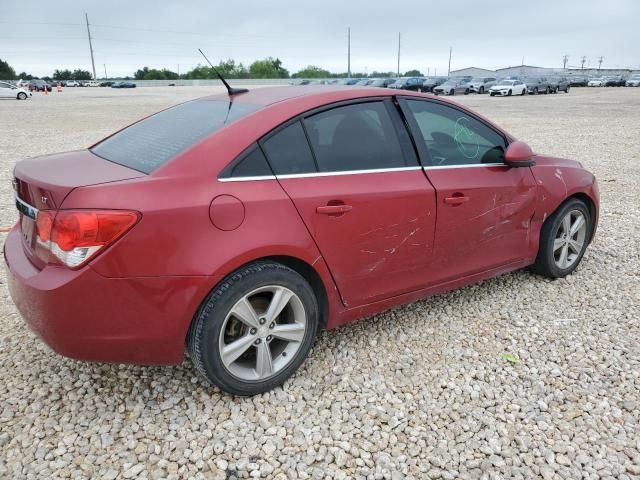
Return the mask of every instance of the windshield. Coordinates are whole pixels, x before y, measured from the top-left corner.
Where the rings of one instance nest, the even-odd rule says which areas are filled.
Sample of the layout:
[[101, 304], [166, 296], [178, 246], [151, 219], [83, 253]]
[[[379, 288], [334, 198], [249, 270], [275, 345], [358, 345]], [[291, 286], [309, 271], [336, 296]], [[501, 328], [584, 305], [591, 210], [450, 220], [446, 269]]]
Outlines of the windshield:
[[217, 100], [200, 99], [184, 103], [160, 112], [132, 125], [104, 140], [91, 149], [93, 153], [107, 160], [148, 174], [205, 137], [242, 117], [259, 109], [257, 105]]

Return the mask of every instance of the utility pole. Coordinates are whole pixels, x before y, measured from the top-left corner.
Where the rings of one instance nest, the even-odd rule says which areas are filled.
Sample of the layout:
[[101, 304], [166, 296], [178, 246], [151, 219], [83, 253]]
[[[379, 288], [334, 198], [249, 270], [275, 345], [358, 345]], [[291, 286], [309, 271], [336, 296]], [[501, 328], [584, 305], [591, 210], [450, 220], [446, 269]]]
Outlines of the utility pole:
[[583, 72], [584, 68], [584, 65], [586, 61], [586, 56], [583, 56], [581, 60], [581, 69]]
[[563, 70], [567, 71], [566, 70], [566, 68], [568, 61], [568, 55], [565, 54], [563, 57]]
[[448, 72], [447, 76], [450, 76], [451, 61], [452, 55], [452, 47], [450, 47], [449, 56], [448, 68]]
[[351, 67], [350, 56], [351, 58], [350, 51], [350, 27], [348, 27], [348, 56], [347, 60], [348, 64], [348, 78], [351, 78]]
[[107, 73], [106, 64], [103, 64], [105, 77], [103, 78], [107, 79], [108, 77]]
[[397, 67], [397, 76], [400, 77], [400, 63], [401, 43], [401, 34], [399, 31], [398, 36], [398, 48]]
[[599, 71], [601, 70], [601, 66], [603, 62], [603, 58], [605, 57], [601, 56], [600, 56], [598, 60], [598, 65], [599, 65], [598, 69]]
[[96, 77], [96, 73], [92, 43], [89, 24], [88, 17], [87, 13], [85, 13], [85, 17], [88, 36], [91, 58], [93, 74], [93, 78], [95, 81]]

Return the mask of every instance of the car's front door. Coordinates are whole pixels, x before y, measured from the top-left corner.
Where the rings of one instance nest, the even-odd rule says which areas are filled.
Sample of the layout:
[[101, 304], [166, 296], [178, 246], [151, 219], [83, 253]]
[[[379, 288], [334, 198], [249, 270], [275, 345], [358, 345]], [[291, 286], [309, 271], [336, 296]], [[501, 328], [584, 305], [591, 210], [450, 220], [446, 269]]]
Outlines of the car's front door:
[[529, 167], [511, 168], [503, 163], [507, 143], [503, 135], [482, 121], [458, 108], [433, 100], [406, 99], [401, 102], [417, 143], [426, 173], [437, 192], [437, 222], [432, 267], [434, 277], [442, 281], [499, 267], [522, 260], [526, 255], [530, 239], [530, 221], [535, 209], [536, 183]]
[[294, 203], [328, 265], [346, 306], [353, 307], [367, 304], [395, 295], [419, 289], [427, 282], [435, 228], [435, 191], [425, 177], [411, 146], [410, 139], [397, 111], [391, 102], [379, 100], [340, 105], [308, 116], [288, 125], [261, 141], [261, 145], [280, 183]]

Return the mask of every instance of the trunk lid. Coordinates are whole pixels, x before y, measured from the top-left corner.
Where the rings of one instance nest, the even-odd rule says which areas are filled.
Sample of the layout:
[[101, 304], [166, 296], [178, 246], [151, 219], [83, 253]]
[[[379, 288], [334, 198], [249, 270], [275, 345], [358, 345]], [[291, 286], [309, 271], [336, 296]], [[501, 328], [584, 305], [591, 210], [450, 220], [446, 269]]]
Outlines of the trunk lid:
[[18, 162], [14, 171], [14, 186], [16, 197], [16, 206], [19, 212], [23, 244], [25, 252], [34, 265], [41, 269], [45, 263], [35, 255], [36, 242], [35, 225], [38, 210], [52, 210], [59, 209], [70, 192], [77, 187], [120, 181], [147, 176], [143, 173], [105, 160], [86, 150], [75, 151], [28, 159]]

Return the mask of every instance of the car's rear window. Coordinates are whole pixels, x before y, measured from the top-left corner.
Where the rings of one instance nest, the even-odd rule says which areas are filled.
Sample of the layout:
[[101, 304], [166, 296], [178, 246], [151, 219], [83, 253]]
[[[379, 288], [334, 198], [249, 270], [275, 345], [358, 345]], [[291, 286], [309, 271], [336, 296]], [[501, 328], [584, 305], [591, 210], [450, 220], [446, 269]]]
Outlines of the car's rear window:
[[216, 100], [200, 99], [187, 102], [158, 113], [130, 126], [103, 141], [92, 148], [92, 152], [105, 159], [148, 174], [210, 134], [240, 118], [259, 109], [259, 105]]

